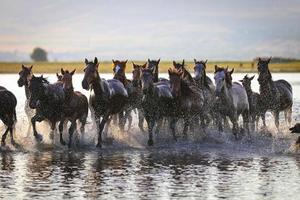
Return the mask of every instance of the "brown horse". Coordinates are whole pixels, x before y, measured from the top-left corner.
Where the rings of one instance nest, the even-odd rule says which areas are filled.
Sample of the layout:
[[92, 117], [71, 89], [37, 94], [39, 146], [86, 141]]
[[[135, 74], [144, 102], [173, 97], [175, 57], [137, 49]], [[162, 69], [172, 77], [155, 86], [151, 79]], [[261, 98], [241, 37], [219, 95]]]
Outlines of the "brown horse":
[[264, 111], [270, 110], [273, 114], [275, 118], [275, 125], [279, 131], [279, 113], [284, 110], [285, 118], [286, 122], [291, 123], [292, 117], [293, 94], [292, 87], [287, 81], [280, 79], [282, 80], [273, 81], [268, 65], [272, 58], [267, 59], [263, 59], [259, 58], [258, 63], [258, 69], [259, 75], [258, 80], [260, 87], [259, 89], [263, 104]]
[[263, 107], [260, 94], [257, 93], [252, 91], [251, 86], [251, 81], [254, 79], [255, 75], [251, 77], [248, 77], [248, 75], [243, 76], [245, 77], [239, 82], [242, 82], [243, 87], [246, 89], [247, 94], [249, 103], [249, 107], [250, 121], [253, 127], [254, 126], [256, 121], [256, 130], [258, 129], [258, 125], [259, 117], [261, 117], [262, 118], [264, 127], [266, 126], [265, 119], [265, 113], [263, 113]]
[[84, 96], [81, 92], [75, 91], [74, 90], [72, 80], [72, 76], [74, 75], [75, 71], [69, 72], [68, 70], [64, 71], [65, 70], [61, 69], [63, 88], [65, 93], [65, 101], [64, 103], [62, 117], [59, 125], [60, 139], [61, 144], [65, 145], [65, 143], [62, 136], [63, 128], [64, 121], [67, 120], [71, 122], [71, 125], [69, 129], [69, 140], [68, 147], [71, 147], [72, 137], [73, 134], [76, 129], [76, 120], [79, 120], [81, 122], [81, 126], [80, 130], [82, 135], [84, 134], [84, 128], [85, 126], [88, 113], [88, 101], [85, 95]]
[[153, 79], [154, 83], [161, 81], [159, 79], [159, 68], [160, 58], [157, 60], [150, 60], [148, 57], [148, 69], [152, 70], [153, 75], [154, 77], [154, 81]]
[[31, 129], [31, 119], [35, 114], [35, 109], [31, 109], [29, 106], [30, 92], [28, 85], [28, 84], [32, 77], [33, 73], [32, 71], [33, 67], [32, 65], [29, 67], [28, 67], [24, 65], [21, 66], [21, 70], [19, 73], [19, 78], [17, 82], [19, 87], [23, 87], [24, 85], [26, 100], [24, 109], [29, 122], [28, 124], [27, 135], [28, 137]]
[[183, 75], [184, 73], [181, 69], [171, 68], [168, 71], [169, 75], [172, 94], [176, 103], [176, 114], [177, 118], [183, 118], [184, 120], [184, 126], [183, 133], [186, 137], [188, 128], [192, 120], [195, 118], [197, 119], [202, 118], [202, 114], [204, 102], [203, 94], [201, 90], [197, 85], [193, 84], [190, 83], [185, 80]]
[[[97, 147], [102, 147], [102, 132], [106, 123], [111, 115], [117, 114], [124, 110], [124, 108], [128, 102], [128, 95], [127, 91], [124, 86], [119, 80], [115, 79], [106, 80], [100, 78], [98, 71], [98, 67], [99, 65], [98, 60], [95, 56], [94, 62], [90, 62], [85, 58], [85, 64], [86, 66], [84, 70], [84, 77], [82, 81], [82, 87], [87, 90], [90, 89], [94, 92], [90, 96], [90, 105], [92, 106], [95, 113], [96, 122], [98, 126], [98, 140]], [[102, 117], [101, 124], [100, 121], [101, 116]]]
[[9, 91], [5, 88], [1, 86], [0, 87], [0, 119], [7, 128], [5, 132], [2, 137], [1, 144], [3, 146], [5, 146], [6, 143], [5, 142], [8, 132], [10, 132], [11, 139], [11, 143], [14, 145], [16, 144], [14, 140], [13, 131], [15, 123], [17, 119], [16, 114], [16, 110], [17, 100], [13, 93]]
[[141, 77], [142, 69], [145, 69], [147, 65], [147, 63], [140, 65], [133, 63], [133, 67], [132, 76], [133, 74], [132, 83], [133, 87], [136, 94], [135, 102], [134, 104], [137, 109], [138, 113], [138, 118], [139, 120], [138, 125], [141, 131], [142, 130], [144, 133], [144, 126], [143, 128], [144, 120], [144, 116], [142, 107], [141, 102], [142, 104], [142, 96], [143, 98], [142, 88]]

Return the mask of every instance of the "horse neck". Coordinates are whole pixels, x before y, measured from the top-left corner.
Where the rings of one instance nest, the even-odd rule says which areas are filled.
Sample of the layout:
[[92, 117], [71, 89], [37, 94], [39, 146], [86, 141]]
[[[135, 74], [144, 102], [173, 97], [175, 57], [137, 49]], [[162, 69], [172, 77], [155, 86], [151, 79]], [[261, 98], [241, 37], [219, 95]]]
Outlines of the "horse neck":
[[99, 74], [96, 79], [96, 81], [95, 79], [92, 83], [92, 88], [94, 91], [94, 93], [96, 97], [101, 97], [99, 98], [103, 97], [103, 93], [104, 93], [101, 80], [99, 76]]
[[222, 91], [221, 92], [221, 99], [226, 102], [232, 102], [232, 98], [229, 93], [230, 86], [228, 86], [228, 83], [225, 83], [225, 84]]
[[70, 98], [73, 96], [74, 92], [74, 89], [72, 84], [70, 88], [64, 88], [65, 96], [66, 94], [66, 99], [67, 101], [71, 99]]
[[127, 79], [125, 74], [115, 74], [114, 79], [116, 79], [123, 83], [123, 84], [125, 87], [128, 83]]
[[259, 76], [259, 82], [260, 88], [259, 86], [260, 94], [269, 96], [273, 96], [274, 95], [273, 91], [274, 87], [274, 83], [271, 76], [269, 77], [265, 76], [264, 78], [265, 73], [260, 73]]
[[25, 95], [27, 100], [30, 99], [31, 94], [29, 88], [28, 84], [27, 86], [26, 84], [24, 88], [25, 88]]
[[135, 79], [133, 80], [132, 81], [133, 87], [140, 88], [141, 86], [141, 80], [139, 79]]

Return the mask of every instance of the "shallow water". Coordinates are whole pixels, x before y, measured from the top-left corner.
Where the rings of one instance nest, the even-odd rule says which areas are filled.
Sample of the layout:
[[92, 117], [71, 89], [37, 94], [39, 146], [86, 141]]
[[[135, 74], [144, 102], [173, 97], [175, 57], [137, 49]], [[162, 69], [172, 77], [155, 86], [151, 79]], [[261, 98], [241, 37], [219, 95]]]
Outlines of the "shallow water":
[[[300, 183], [300, 153], [295, 152], [292, 145], [295, 139], [294, 135], [289, 134], [287, 128], [282, 121], [280, 134], [275, 131], [272, 115], [267, 115], [268, 130], [274, 137], [260, 133], [252, 133], [250, 138], [245, 138], [236, 142], [229, 131], [220, 134], [212, 128], [208, 129], [206, 135], [198, 133], [190, 133], [187, 140], [180, 138], [177, 144], [172, 140], [168, 130], [161, 130], [159, 135], [155, 136], [155, 146], [150, 148], [145, 145], [147, 141], [147, 134], [143, 133], [136, 128], [137, 124], [128, 132], [122, 133], [114, 125], [108, 134], [108, 138], [114, 138], [111, 145], [108, 141], [102, 150], [98, 150], [94, 147], [96, 135], [90, 119], [87, 128], [86, 134], [79, 139], [79, 144], [74, 144], [72, 150], [62, 147], [56, 136], [53, 145], [49, 137], [49, 128], [46, 123], [42, 123], [37, 127], [44, 137], [44, 144], [35, 144], [31, 131], [27, 137], [27, 118], [24, 112], [24, 89], [18, 87], [16, 82], [18, 77], [14, 75], [0, 75], [0, 85], [5, 86], [17, 96], [18, 102], [17, 111], [18, 119], [15, 136], [20, 148], [14, 148], [9, 143], [7, 148], [0, 148], [0, 198], [35, 199], [49, 198], [53, 199], [70, 198], [93, 198], [114, 199], [120, 198], [161, 199], [200, 199], [299, 199]], [[294, 92], [293, 124], [299, 120], [300, 84], [300, 73], [279, 73], [272, 75], [274, 79], [284, 78], [292, 84]], [[81, 89], [82, 74], [75, 75], [74, 82], [75, 89], [80, 90], [88, 96], [88, 92]], [[233, 79], [238, 80], [242, 78], [243, 74], [235, 74]], [[253, 84], [254, 91], [259, 89], [256, 80]], [[48, 75], [50, 81], [55, 81], [55, 75]], [[0, 126], [1, 134], [3, 131], [2, 122]], [[105, 75], [105, 79], [112, 75]]]

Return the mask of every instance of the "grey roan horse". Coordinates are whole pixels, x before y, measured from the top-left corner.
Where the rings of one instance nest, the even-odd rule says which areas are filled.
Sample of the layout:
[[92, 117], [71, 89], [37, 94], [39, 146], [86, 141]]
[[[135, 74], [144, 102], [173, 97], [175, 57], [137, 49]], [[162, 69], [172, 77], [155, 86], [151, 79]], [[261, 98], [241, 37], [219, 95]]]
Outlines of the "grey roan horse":
[[222, 130], [221, 120], [221, 116], [223, 120], [227, 116], [229, 117], [233, 125], [232, 131], [236, 139], [238, 138], [238, 131], [239, 133], [238, 124], [238, 119], [240, 114], [242, 114], [244, 127], [249, 135], [249, 105], [247, 95], [245, 88], [241, 85], [237, 83], [232, 83], [232, 79], [231, 75], [234, 70], [230, 71], [226, 69], [215, 66], [215, 76], [214, 76], [216, 87], [216, 93], [217, 103], [216, 103], [219, 116], [218, 122], [219, 126], [219, 130]]
[[[90, 97], [90, 103], [93, 108], [96, 120], [97, 126], [99, 127], [98, 132], [98, 140], [97, 147], [102, 147], [102, 132], [106, 123], [111, 115], [119, 113], [124, 110], [124, 106], [128, 103], [128, 95], [127, 91], [124, 86], [119, 80], [115, 79], [105, 80], [100, 78], [98, 71], [99, 62], [98, 64], [98, 58], [94, 58], [94, 62], [90, 62], [85, 58], [85, 63], [86, 67], [84, 70], [84, 77], [82, 83], [82, 88], [88, 90], [90, 87], [93, 92]], [[102, 117], [101, 124], [100, 121], [101, 116]]]
[[0, 118], [4, 124], [5, 126], [6, 124], [7, 128], [5, 132], [2, 137], [1, 144], [3, 147], [5, 144], [5, 140], [9, 130], [11, 138], [11, 142], [13, 145], [15, 144], [13, 136], [13, 131], [14, 125], [17, 119], [16, 116], [16, 110], [17, 100], [13, 93], [9, 91], [5, 88], [1, 86], [0, 87]]
[[281, 80], [273, 81], [271, 73], [270, 73], [268, 65], [271, 59], [271, 58], [267, 59], [263, 59], [259, 58], [258, 63], [258, 69], [259, 75], [258, 80], [260, 87], [259, 89], [262, 100], [263, 107], [264, 111], [270, 110], [273, 114], [275, 119], [275, 125], [279, 131], [279, 115], [280, 111], [284, 111], [285, 116], [285, 120], [290, 124], [292, 119], [292, 114], [293, 96], [292, 87], [286, 80]]

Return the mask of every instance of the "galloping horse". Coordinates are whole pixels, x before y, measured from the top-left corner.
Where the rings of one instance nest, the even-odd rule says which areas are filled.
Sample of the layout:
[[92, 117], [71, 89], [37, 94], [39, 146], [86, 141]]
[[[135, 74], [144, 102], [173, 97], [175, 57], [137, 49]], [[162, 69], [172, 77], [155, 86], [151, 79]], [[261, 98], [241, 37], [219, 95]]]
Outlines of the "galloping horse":
[[5, 146], [6, 142], [5, 142], [8, 131], [10, 132], [11, 142], [14, 146], [15, 144], [13, 133], [13, 130], [15, 123], [17, 119], [16, 114], [16, 110], [17, 100], [13, 93], [9, 91], [5, 88], [1, 86], [0, 87], [0, 120], [2, 120], [2, 121], [7, 128], [2, 137], [1, 141], [1, 145], [4, 146]]
[[[163, 117], [167, 117], [174, 116], [174, 110], [175, 112], [174, 106], [175, 106], [170, 88], [167, 84], [154, 83], [154, 79], [153, 70], [146, 68], [142, 68], [141, 80], [142, 84], [143, 97], [142, 102], [142, 106], [144, 113], [145, 118], [148, 125], [148, 135], [149, 133], [148, 144], [149, 146], [153, 145], [153, 129], [156, 124], [157, 126], [157, 130], [159, 129], [162, 123]], [[174, 139], [176, 140], [175, 131], [175, 126], [176, 124], [174, 120], [171, 120], [170, 125]]]
[[218, 122], [219, 130], [223, 130], [220, 116], [223, 120], [227, 116], [229, 117], [233, 125], [232, 131], [236, 139], [238, 138], [238, 119], [240, 114], [242, 114], [244, 127], [249, 135], [249, 105], [247, 95], [245, 88], [241, 85], [237, 83], [232, 83], [232, 78], [231, 76], [234, 70], [228, 71], [228, 69], [221, 68], [215, 65], [215, 76], [214, 76], [216, 88], [217, 108], [218, 114]]
[[264, 127], [266, 126], [265, 119], [265, 114], [263, 111], [262, 103], [260, 94], [257, 93], [252, 91], [251, 86], [251, 81], [254, 79], [255, 75], [251, 77], [248, 77], [248, 75], [243, 76], [245, 77], [239, 82], [242, 82], [243, 87], [245, 88], [247, 93], [249, 104], [249, 109], [250, 119], [251, 125], [255, 125], [255, 121], [256, 123], [256, 130], [258, 129], [258, 125], [259, 117], [261, 117], [262, 118]]
[[81, 135], [83, 135], [87, 117], [88, 113], [88, 101], [85, 95], [78, 91], [74, 91], [72, 80], [72, 76], [74, 75], [75, 71], [69, 72], [68, 70], [64, 71], [65, 70], [61, 69], [63, 88], [65, 93], [65, 101], [63, 107], [63, 111], [60, 124], [59, 123], [60, 140], [61, 144], [65, 145], [65, 143], [62, 136], [63, 128], [64, 121], [67, 119], [71, 122], [71, 125], [69, 129], [69, 140], [68, 147], [71, 147], [72, 139], [73, 132], [76, 130], [76, 120], [79, 120], [81, 123]]
[[145, 69], [147, 65], [147, 63], [143, 64], [145, 65], [140, 65], [133, 63], [133, 69], [132, 73], [133, 77], [132, 82], [133, 87], [136, 94], [135, 97], [135, 103], [134, 103], [136, 110], [137, 108], [138, 116], [138, 121], [139, 119], [138, 125], [140, 129], [140, 130], [144, 132], [144, 126], [143, 128], [144, 119], [144, 115], [142, 107], [142, 101], [143, 95], [142, 88], [141, 77], [142, 69]]
[[[95, 56], [94, 62], [89, 62], [86, 58], [85, 63], [86, 66], [84, 70], [84, 77], [82, 81], [82, 87], [86, 90], [90, 89], [93, 91], [90, 95], [90, 103], [95, 113], [96, 122], [99, 128], [98, 131], [98, 138], [97, 147], [102, 147], [102, 132], [105, 125], [111, 115], [119, 113], [124, 110], [125, 105], [128, 103], [128, 95], [127, 91], [124, 86], [119, 80], [115, 79], [106, 80], [100, 78], [98, 71], [98, 67], [99, 65], [98, 60]], [[102, 117], [101, 124], [100, 121], [101, 116]]]
[[31, 119], [33, 130], [34, 135], [37, 141], [42, 141], [42, 136], [37, 132], [36, 127], [36, 121], [40, 122], [46, 119], [50, 122], [51, 126], [51, 136], [55, 130], [56, 124], [61, 118], [63, 110], [63, 106], [65, 99], [65, 94], [63, 88], [60, 84], [50, 84], [43, 76], [39, 77], [35, 77], [34, 74], [29, 82], [29, 90], [31, 95], [29, 101], [29, 105], [31, 109], [36, 109], [36, 113]]
[[23, 87], [24, 85], [25, 90], [25, 94], [26, 98], [25, 105], [24, 109], [29, 122], [27, 131], [27, 135], [28, 137], [30, 132], [31, 126], [31, 119], [35, 114], [35, 109], [31, 109], [29, 106], [30, 92], [28, 85], [29, 82], [32, 77], [33, 74], [32, 71], [33, 66], [27, 67], [23, 65], [22, 64], [22, 68], [20, 72], [19, 73], [19, 78], [17, 82], [19, 87]]
[[186, 137], [188, 128], [192, 119], [201, 117], [203, 116], [201, 115], [204, 103], [203, 94], [200, 88], [198, 87], [194, 84], [189, 84], [188, 82], [184, 81], [183, 76], [182, 76], [184, 72], [175, 68], [174, 69], [170, 68], [168, 71], [169, 75], [172, 95], [173, 95], [176, 107], [175, 114], [176, 112], [176, 118], [183, 118], [184, 120], [184, 126], [183, 133]]
[[263, 106], [264, 111], [270, 110], [273, 114], [275, 118], [275, 125], [279, 131], [279, 113], [284, 110], [285, 118], [286, 122], [291, 123], [292, 117], [293, 94], [292, 87], [287, 81], [280, 79], [282, 80], [273, 81], [268, 65], [271, 59], [271, 58], [267, 59], [263, 59], [259, 58], [258, 63], [258, 69], [259, 75], [258, 80], [260, 87], [259, 89], [262, 100]]

